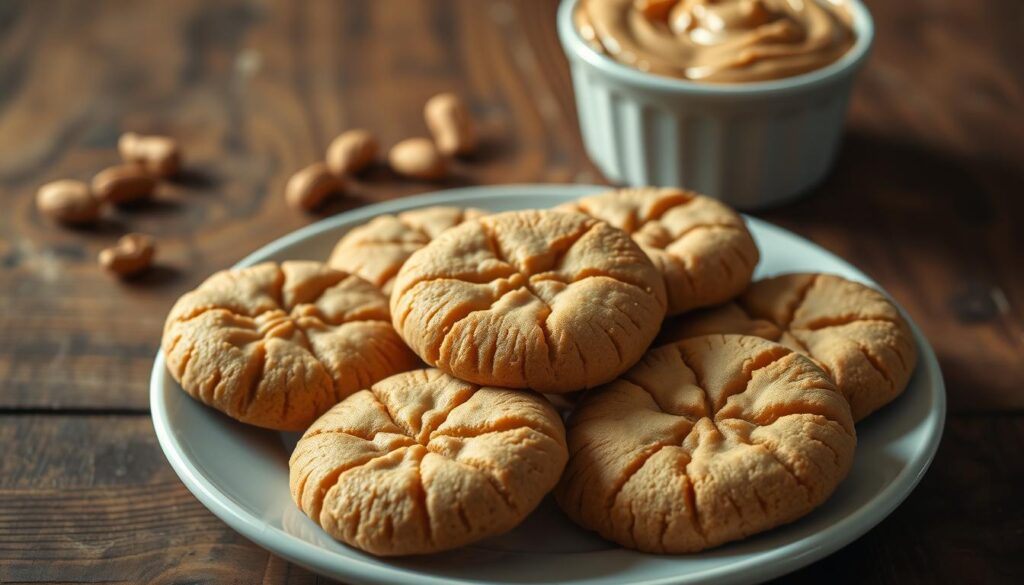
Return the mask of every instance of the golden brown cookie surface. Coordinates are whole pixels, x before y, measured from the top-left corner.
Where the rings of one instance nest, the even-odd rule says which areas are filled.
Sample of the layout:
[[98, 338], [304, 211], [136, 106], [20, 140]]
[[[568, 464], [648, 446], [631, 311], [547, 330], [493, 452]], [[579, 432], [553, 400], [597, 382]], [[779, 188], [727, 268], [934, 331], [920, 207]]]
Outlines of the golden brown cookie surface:
[[908, 325], [894, 304], [879, 292], [865, 285], [827, 274], [787, 274], [756, 282], [734, 302], [718, 307], [685, 315], [665, 323], [661, 339], [668, 341], [712, 333], [734, 333], [755, 335], [781, 343], [811, 358], [831, 376], [837, 387], [850, 403], [854, 419], [858, 421], [894, 399], [905, 389], [916, 365], [917, 355], [916, 345]]
[[824, 374], [806, 358], [781, 345], [751, 336], [715, 336], [694, 338], [653, 349], [623, 377], [586, 395], [568, 421], [569, 464], [555, 493], [559, 504], [574, 521], [624, 546], [654, 553], [692, 553], [745, 537], [797, 519], [826, 500], [851, 467], [856, 440], [848, 405]]
[[298, 442], [290, 459], [290, 489], [295, 503], [334, 538], [371, 553], [384, 556], [429, 553], [458, 547], [511, 529], [524, 519], [557, 482], [567, 458], [563, 423], [551, 405], [537, 393], [475, 386], [433, 369], [409, 371], [386, 379], [365, 390], [355, 393], [317, 420]]
[[277, 430], [302, 430], [344, 397], [387, 376], [416, 367], [418, 362], [391, 326], [387, 298], [370, 283], [317, 262], [262, 263], [254, 267], [220, 271], [177, 301], [166, 319], [162, 345], [170, 373], [191, 396], [242, 422]]
[[426, 208], [410, 210], [396, 215], [380, 215], [364, 225], [354, 228], [339, 240], [328, 259], [328, 266], [357, 275], [380, 287], [386, 294], [390, 294], [394, 279], [400, 268], [412, 253], [421, 248], [446, 230], [465, 221], [483, 216], [488, 213], [480, 209], [445, 206], [435, 206]]
[[391, 299], [393, 321], [401, 336], [424, 361], [459, 378], [476, 383], [512, 388], [531, 388], [542, 392], [565, 393], [607, 382], [631, 366], [642, 355], [659, 328], [665, 312], [664, 288], [660, 275], [642, 251], [624, 232], [582, 214], [547, 211], [519, 211], [488, 216], [454, 227], [411, 256], [398, 275]]
[[631, 235], [663, 275], [668, 297], [668, 315], [674, 315], [695, 308], [723, 303], [741, 293], [749, 283], [759, 257], [757, 248], [741, 216], [717, 200], [692, 192], [677, 189], [645, 187], [622, 189], [579, 199], [560, 208], [584, 213], [607, 222]]

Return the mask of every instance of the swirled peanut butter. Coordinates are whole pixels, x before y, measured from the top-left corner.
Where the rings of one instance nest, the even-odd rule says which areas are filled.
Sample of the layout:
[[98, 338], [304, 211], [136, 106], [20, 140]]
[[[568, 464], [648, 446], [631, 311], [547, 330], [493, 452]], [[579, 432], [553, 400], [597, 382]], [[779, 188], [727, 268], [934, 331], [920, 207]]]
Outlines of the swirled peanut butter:
[[841, 57], [855, 43], [851, 14], [846, 0], [580, 0], [574, 16], [576, 26], [582, 37], [597, 50], [620, 62], [651, 73], [698, 81], [731, 83], [760, 81], [789, 77], [824, 67]]

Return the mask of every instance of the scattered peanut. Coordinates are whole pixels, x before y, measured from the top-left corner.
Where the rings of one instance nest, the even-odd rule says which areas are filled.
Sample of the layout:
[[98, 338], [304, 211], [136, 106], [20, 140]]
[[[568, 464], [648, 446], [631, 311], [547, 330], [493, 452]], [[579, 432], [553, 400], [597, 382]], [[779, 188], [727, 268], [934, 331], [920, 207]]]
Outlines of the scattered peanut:
[[388, 160], [391, 167], [396, 173], [421, 180], [437, 180], [443, 178], [447, 172], [447, 162], [430, 139], [422, 138], [411, 138], [400, 142], [392, 147], [388, 155]]
[[289, 180], [285, 189], [285, 195], [287, 203], [292, 207], [309, 211], [319, 206], [330, 194], [343, 192], [345, 185], [344, 179], [331, 173], [326, 164], [318, 162], [310, 165], [295, 173]]
[[91, 193], [88, 185], [83, 182], [75, 180], [59, 180], [42, 185], [37, 192], [36, 203], [39, 212], [50, 219], [63, 223], [73, 225], [89, 223], [97, 219], [101, 210], [100, 201]]
[[115, 246], [107, 248], [101, 251], [98, 258], [100, 265], [107, 270], [119, 276], [128, 276], [136, 274], [148, 268], [152, 263], [156, 249], [155, 240], [149, 235], [138, 233], [130, 233], [120, 238]]
[[142, 166], [135, 164], [122, 164], [106, 168], [95, 176], [92, 181], [92, 189], [95, 196], [101, 201], [117, 204], [130, 202], [150, 197], [156, 188], [156, 179], [147, 172]]
[[178, 172], [181, 162], [180, 150], [177, 142], [171, 138], [163, 136], [146, 136], [130, 132], [122, 135], [118, 142], [118, 151], [125, 162], [139, 164], [149, 173], [156, 177], [163, 178], [172, 176]]
[[429, 129], [440, 152], [447, 156], [470, 154], [477, 146], [476, 128], [468, 109], [460, 97], [451, 93], [441, 93], [428, 100], [424, 109], [425, 120]]
[[360, 129], [354, 129], [342, 133], [331, 142], [326, 154], [326, 163], [330, 170], [337, 175], [342, 176], [352, 175], [361, 171], [369, 165], [378, 154], [378, 144], [370, 132]]

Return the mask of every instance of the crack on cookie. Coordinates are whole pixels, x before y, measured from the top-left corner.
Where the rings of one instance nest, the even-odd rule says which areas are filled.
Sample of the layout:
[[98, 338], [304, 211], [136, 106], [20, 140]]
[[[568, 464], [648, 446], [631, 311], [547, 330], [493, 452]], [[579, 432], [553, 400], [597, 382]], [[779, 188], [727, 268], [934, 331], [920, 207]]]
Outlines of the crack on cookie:
[[[704, 415], [696, 420], [703, 418], [707, 418], [714, 424], [716, 411], [712, 403], [710, 395], [705, 389], [703, 380], [696, 369], [692, 365], [687, 362], [684, 350], [680, 343], [676, 343], [672, 346], [677, 350], [681, 363], [694, 374], [696, 384], [694, 385], [701, 390], [704, 404]], [[697, 421], [693, 421], [695, 425]]]
[[[618, 382], [637, 388], [649, 395], [651, 399], [662, 413], [684, 419], [694, 425], [702, 418], [710, 418], [703, 416], [695, 416], [687, 414], [682, 414], [674, 412], [669, 412], [659, 401], [656, 395], [649, 389], [624, 375]], [[701, 388], [703, 396], [707, 399], [707, 393]], [[683, 441], [689, 433], [682, 438]], [[704, 407], [707, 407], [706, 402]]]
[[[683, 278], [687, 285], [687, 289], [695, 297], [698, 289], [693, 275], [687, 261], [683, 256], [670, 253], [664, 250], [658, 249], [670, 263], [676, 266], [678, 273], [682, 274]], [[668, 281], [668, 272], [666, 271], [664, 277], [667, 291], [670, 287]]]
[[557, 444], [562, 443], [559, 439], [534, 425], [534, 420], [521, 415], [506, 415], [505, 417], [476, 428], [462, 427], [444, 432], [439, 431], [440, 424], [430, 433], [427, 447], [436, 438], [440, 437], [460, 439], [474, 439], [483, 437], [487, 435], [513, 432], [521, 430], [526, 430], [541, 436], [545, 439], [553, 441]]
[[558, 246], [565, 246], [560, 250], [556, 251], [549, 271], [562, 271], [565, 258], [568, 254], [579, 242], [596, 229], [598, 229], [603, 223], [592, 218], [589, 221], [582, 224], [583, 227], [576, 232], [560, 239], [567, 241], [563, 242], [552, 243], [552, 247]]
[[185, 324], [202, 316], [208, 312], [218, 310], [233, 313], [222, 306], [210, 303], [212, 304], [201, 305], [197, 307], [193, 307], [192, 310], [187, 313], [175, 315], [171, 321], [170, 325]]
[[[374, 309], [367, 307], [354, 311], [346, 311], [347, 314], [335, 319], [328, 318], [319, 308], [312, 304], [303, 304], [295, 307], [288, 315], [300, 328], [309, 329], [298, 324], [301, 319], [309, 319], [314, 321], [318, 324], [327, 327], [339, 328], [344, 325], [363, 322], [385, 322], [390, 324], [391, 320], [389, 312], [381, 313]], [[297, 315], [293, 312], [300, 307], [309, 307], [310, 313]]]
[[647, 216], [637, 228], [638, 230], [648, 223], [655, 222], [660, 223], [662, 218], [671, 211], [678, 208], [684, 208], [689, 206], [696, 201], [696, 193], [686, 190], [672, 190], [671, 192], [663, 194], [662, 199], [667, 200], [667, 204], [654, 207], [654, 212]]
[[579, 344], [574, 335], [572, 341], [575, 349], [579, 357], [584, 375], [584, 380], [590, 380], [590, 370], [589, 365], [584, 353], [581, 349]]
[[179, 383], [182, 383], [187, 375], [188, 367], [194, 354], [195, 344], [193, 343], [188, 346], [184, 351], [184, 353], [178, 362], [178, 367], [176, 368], [178, 375], [178, 379]]
[[[391, 358], [388, 353], [381, 350], [378, 344], [382, 342], [387, 343], [393, 342], [376, 335], [372, 341], [364, 343], [358, 350], [357, 355], [343, 359], [338, 375], [345, 378], [335, 379], [335, 375], [324, 356], [321, 348], [309, 341], [307, 329], [296, 322], [295, 326], [300, 334], [299, 339], [303, 341], [302, 346], [326, 372], [332, 383], [332, 394], [337, 402], [353, 392], [342, 393], [343, 382], [355, 377], [355, 386], [357, 390], [372, 385], [373, 381], [365, 365], [373, 361], [371, 358], [374, 353], [391, 372], [400, 369], [391, 362]], [[337, 326], [332, 326], [335, 334], [347, 328], [362, 324], [374, 324], [387, 323], [380, 321], [361, 321], [347, 321]], [[394, 347], [395, 353], [405, 351], [400, 347]], [[338, 349], [333, 344], [330, 349]]]
[[688, 472], [688, 467], [693, 458], [691, 457], [684, 466], [682, 477], [684, 481], [684, 499], [688, 518], [697, 535], [706, 545], [708, 541], [705, 532], [696, 503], [696, 483], [691, 477]]
[[643, 468], [650, 459], [664, 448], [670, 446], [675, 446], [677, 442], [673, 442], [662, 441], [653, 444], [642, 450], [638, 458], [625, 467], [623, 477], [611, 485], [612, 489], [606, 500], [606, 512], [610, 517], [612, 509], [614, 509], [616, 500], [631, 478]]
[[[765, 408], [758, 412], [748, 412], [740, 410], [737, 416], [732, 416], [716, 418], [714, 422], [722, 422], [734, 420], [760, 427], [769, 427], [785, 417], [794, 416], [819, 416], [830, 422], [842, 425], [841, 421], [830, 418], [821, 411], [827, 410], [827, 406], [820, 408], [816, 405], [805, 402], [794, 404], [776, 405], [769, 408]], [[815, 387], [815, 389], [836, 393], [845, 400], [842, 394], [830, 388]]]
[[440, 282], [453, 282], [465, 284], [489, 285], [496, 281], [510, 278], [518, 272], [515, 267], [503, 262], [498, 267], [506, 270], [492, 270], [488, 272], [470, 272], [440, 275], [434, 274], [422, 274], [405, 285], [404, 289], [392, 291], [392, 297], [399, 302], [407, 295], [412, 294], [415, 287], [422, 284]]
[[426, 438], [426, 442], [421, 444], [425, 446], [430, 443], [433, 433], [445, 423], [451, 415], [453, 411], [467, 403], [476, 393], [480, 387], [472, 384], [466, 384], [473, 389], [465, 393], [465, 397], [457, 397], [453, 402], [440, 420], [432, 426], [424, 426], [422, 419], [419, 421], [420, 429], [419, 434], [423, 434]]
[[172, 337], [170, 343], [169, 341], [168, 347], [164, 350], [165, 356], [170, 356], [174, 351], [177, 347], [183, 337], [183, 334], [178, 333]]
[[377, 404], [393, 425], [404, 432], [405, 434], [418, 443], [415, 436], [416, 434], [412, 428], [398, 422], [384, 400], [378, 395], [373, 386], [371, 386], [368, 390], [375, 400]]
[[732, 282], [734, 275], [733, 270], [729, 263], [723, 255], [718, 255], [716, 258], [719, 262], [720, 267], [725, 274], [725, 280], [728, 282]]
[[520, 272], [516, 266], [515, 266], [506, 258], [498, 240], [496, 231], [489, 221], [480, 221], [478, 224], [485, 238], [485, 242], [491, 255], [498, 261], [512, 268], [517, 272]]
[[672, 243], [678, 242], [690, 235], [700, 231], [711, 230], [733, 231], [742, 233], [745, 229], [733, 223], [728, 223], [712, 221], [712, 222], [696, 224], [692, 225], [675, 235], [670, 234], [673, 240]]
[[[567, 501], [575, 501], [575, 518], [584, 518], [583, 509], [585, 498], [581, 495], [573, 500], [569, 490], [571, 486], [579, 486], [579, 490], [574, 490], [582, 493], [588, 485], [592, 486], [593, 482], [588, 481], [592, 470], [601, 464], [596, 456], [584, 459], [584, 464], [567, 466], [562, 482], [566, 489], [560, 491], [566, 494]], [[600, 450], [600, 445], [595, 445], [595, 441], [589, 441], [570, 454], [570, 460], [582, 457], [584, 453], [589, 454]]]
[[[443, 322], [436, 327], [445, 333], [439, 337], [435, 336], [431, 339], [428, 348], [428, 354], [436, 363], [439, 359], [442, 348], [447, 344], [449, 338], [456, 330], [459, 324], [475, 313], [488, 311], [493, 309], [493, 304], [497, 301], [491, 301], [491, 304], [486, 307], [482, 308], [468, 302], [453, 308], [444, 320], [448, 323]], [[425, 322], [429, 323], [437, 313], [444, 309], [445, 305], [442, 302], [430, 315]]]
[[[284, 288], [286, 284], [286, 275], [281, 265], [276, 263], [275, 268], [276, 274], [273, 282], [267, 291], [276, 304], [278, 308], [284, 308], [283, 295], [284, 297]], [[252, 317], [258, 317], [262, 312]]]
[[[340, 434], [350, 436], [354, 438], [369, 442], [373, 442], [378, 434], [387, 431], [378, 431], [370, 434], [356, 428], [336, 427], [330, 428], [321, 428], [309, 431], [303, 435], [302, 440], [306, 440], [318, 436], [334, 434]], [[402, 446], [410, 446], [408, 445], [399, 445]]]
[[809, 331], [817, 331], [828, 328], [838, 327], [851, 324], [865, 322], [874, 322], [894, 324], [898, 324], [896, 320], [888, 317], [880, 316], [870, 316], [868, 317], [856, 315], [839, 315], [837, 316], [825, 316], [814, 319], [806, 323], [802, 323], [797, 329]]
[[[741, 389], [730, 393], [725, 393], [719, 398], [721, 405], [714, 409], [709, 417], [713, 420], [717, 420], [717, 414], [720, 409], [725, 406], [731, 397], [741, 395], [748, 391], [753, 377], [758, 371], [770, 367], [787, 356], [793, 353], [790, 349], [783, 346], [766, 348], [762, 353], [744, 362], [742, 374], [743, 378], [742, 385], [738, 383], [733, 384]], [[706, 385], [704, 373], [692, 368], [697, 377], [703, 389]]]
[[748, 523], [742, 510], [733, 495], [731, 488], [727, 488], [720, 491], [720, 492], [731, 507], [735, 510], [736, 516], [739, 521], [741, 530], [744, 535], [748, 534], [746, 527]]
[[[795, 342], [801, 352], [807, 356], [814, 359], [817, 365], [828, 373], [828, 368], [814, 354], [810, 349], [806, 342], [798, 336], [795, 330], [785, 329], [787, 330], [782, 330], [783, 334], [788, 333], [790, 338]], [[783, 336], [780, 335], [780, 341]]]
[[638, 331], [643, 331], [643, 326], [635, 320], [630, 312], [623, 309], [617, 305], [607, 305], [614, 309], [620, 314], [626, 317], [626, 318], [634, 327]]
[[868, 346], [858, 339], [851, 339], [852, 342], [856, 344], [860, 353], [864, 356], [868, 364], [875, 370], [876, 370], [889, 386], [891, 390], [895, 390], [896, 386], [893, 380], [880, 361], [870, 350]]
[[486, 467], [474, 464], [470, 460], [450, 459], [453, 463], [469, 469], [483, 477], [493, 490], [506, 505], [512, 511], [518, 512], [518, 508], [515, 504], [511, 494], [501, 483], [499, 479], [493, 476]]
[[200, 384], [199, 392], [209, 395], [210, 402], [214, 402], [217, 401], [217, 387], [220, 383], [223, 375], [220, 368], [214, 368], [209, 378]]
[[818, 281], [820, 275], [812, 274], [808, 281], [798, 292], [796, 297], [788, 309], [788, 315], [784, 323], [777, 324], [781, 329], [789, 330], [796, 316], [796, 314], [805, 302], [811, 290]]
[[610, 341], [612, 346], [615, 350], [618, 363], [624, 363], [624, 357], [623, 350], [621, 344], [617, 341], [616, 336], [612, 335], [605, 331], [605, 337]]
[[422, 471], [422, 464], [425, 454], [418, 458], [414, 469], [418, 480], [415, 484], [414, 488], [416, 492], [414, 498], [422, 512], [422, 518], [426, 532], [427, 542], [433, 545], [434, 541], [434, 529], [433, 522], [428, 503], [428, 495]]
[[462, 504], [463, 497], [461, 495], [463, 491], [460, 487], [455, 503], [454, 507], [463, 526], [467, 533], [472, 532], [472, 526], [466, 513], [465, 507]]
[[[312, 502], [315, 508], [315, 513], [308, 514], [310, 518], [319, 520], [327, 493], [340, 482], [341, 476], [347, 472], [365, 466], [378, 459], [388, 456], [404, 447], [400, 447], [386, 453], [368, 454], [358, 457], [339, 465], [323, 476], [318, 483], [316, 492]], [[302, 483], [303, 491], [299, 492], [301, 502], [301, 497], [308, 482], [310, 472]]]
[[[758, 489], [756, 487], [750, 491], [754, 496], [760, 510], [762, 516], [768, 516], [769, 512], [768, 513], [769, 507], [764, 498]], [[757, 532], [757, 528], [755, 526], [753, 532]]]
[[808, 503], [812, 503], [813, 499], [814, 489], [788, 464], [777, 454], [772, 442], [766, 440], [760, 441], [751, 439], [750, 445], [757, 446], [763, 448], [766, 454], [768, 455], [784, 469], [804, 491], [807, 497]]
[[[831, 452], [833, 457], [833, 464], [837, 469], [840, 465], [840, 457], [838, 451], [830, 444], [815, 437], [804, 435], [804, 439], [821, 444], [823, 446]], [[815, 424], [824, 428], [826, 426], [816, 422], [810, 422], [810, 424]], [[843, 430], [844, 434], [846, 432], [844, 428]], [[828, 422], [834, 422], [833, 420]], [[839, 425], [841, 429], [843, 427]]]
[[[290, 410], [290, 398], [291, 392], [282, 392], [282, 405], [281, 412], [282, 416], [286, 415]], [[286, 370], [284, 388], [291, 388], [291, 381], [293, 372], [291, 368]], [[319, 362], [317, 362], [318, 366]]]
[[[553, 312], [551, 305], [534, 289], [531, 282], [528, 279], [523, 286], [533, 297], [543, 305], [543, 315], [538, 315], [537, 324], [541, 334], [541, 339], [545, 346], [548, 358], [548, 362], [553, 365], [556, 363], [557, 349], [554, 344], [547, 322]], [[526, 382], [526, 360], [522, 358], [522, 379]], [[492, 304], [493, 307], [498, 301]]]
[[667, 550], [666, 538], [668, 533], [670, 522], [669, 520], [671, 512], [670, 510], [663, 510], [659, 517], [660, 529], [657, 531], [659, 532], [658, 543], [661, 548], [660, 552]]
[[649, 295], [651, 294], [648, 284], [633, 280], [628, 273], [620, 274], [614, 274], [610, 271], [599, 267], [587, 267], [574, 274], [568, 282], [560, 280], [570, 286], [592, 278], [605, 278], [609, 280], [629, 286]]

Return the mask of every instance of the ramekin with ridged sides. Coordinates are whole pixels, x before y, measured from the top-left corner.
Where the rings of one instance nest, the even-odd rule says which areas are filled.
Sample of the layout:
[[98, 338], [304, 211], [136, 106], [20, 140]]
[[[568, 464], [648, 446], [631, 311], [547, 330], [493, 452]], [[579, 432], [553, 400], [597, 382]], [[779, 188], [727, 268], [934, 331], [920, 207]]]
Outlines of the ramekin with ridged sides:
[[856, 42], [840, 59], [822, 68], [784, 79], [736, 84], [701, 83], [655, 75], [619, 63], [593, 49], [581, 37], [572, 21], [577, 0], [563, 0], [557, 13], [559, 38], [569, 61], [583, 141], [589, 156], [610, 181], [623, 184], [683, 187], [711, 195], [735, 207], [750, 210], [781, 204], [809, 191], [826, 177], [838, 152], [855, 75], [863, 65], [873, 41], [874, 27], [868, 10], [857, 0], [850, 0]]

